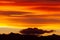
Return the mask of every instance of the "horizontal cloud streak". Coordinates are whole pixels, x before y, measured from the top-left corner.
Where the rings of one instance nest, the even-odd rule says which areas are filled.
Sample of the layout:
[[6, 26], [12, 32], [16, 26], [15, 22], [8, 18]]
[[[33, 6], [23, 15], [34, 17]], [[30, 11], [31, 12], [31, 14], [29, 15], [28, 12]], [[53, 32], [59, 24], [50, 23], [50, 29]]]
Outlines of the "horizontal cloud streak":
[[[42, 2], [40, 1], [44, 2], [44, 1], [48, 2], [52, 1], [55, 2], [59, 2], [60, 0], [13, 0], [12, 1], [21, 2]], [[11, 1], [11, 0], [3, 0], [6, 1]]]
[[59, 23], [60, 23], [60, 19], [56, 19], [52, 18], [54, 19], [50, 18], [46, 18], [42, 17], [44, 18], [40, 17], [38, 17], [34, 16], [36, 17], [29, 15], [31, 16], [26, 16], [20, 17], [22, 16], [18, 17], [17, 16], [17, 20], [16, 18], [11, 19], [13, 18], [10, 18], [10, 21], [14, 22], [21, 23], [34, 24], [51, 24], [54, 23], [52, 24]]
[[4, 20], [8, 20], [12, 23], [18, 23], [22, 24], [20, 23], [29, 24], [51, 24], [54, 23], [52, 24], [59, 23], [60, 25], [60, 17], [59, 19], [60, 15], [60, 14], [52, 14], [48, 15], [50, 14], [42, 15], [35, 15], [30, 12], [23, 12], [11, 11], [0, 11], [0, 15], [6, 16], [7, 19]]
[[12, 11], [0, 11], [0, 15], [10, 16], [15, 15], [22, 15], [33, 14], [29, 12], [24, 12]]
[[38, 10], [49, 11], [60, 11], [60, 7], [50, 7], [46, 6], [48, 7], [41, 7], [31, 8], [34, 10]]

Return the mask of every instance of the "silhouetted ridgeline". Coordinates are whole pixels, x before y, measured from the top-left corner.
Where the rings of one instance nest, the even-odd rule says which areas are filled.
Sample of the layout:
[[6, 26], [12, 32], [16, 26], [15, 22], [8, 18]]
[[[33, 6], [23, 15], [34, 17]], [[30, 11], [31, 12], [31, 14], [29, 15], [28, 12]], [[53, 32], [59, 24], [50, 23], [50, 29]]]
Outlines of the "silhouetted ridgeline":
[[16, 33], [12, 33], [8, 34], [0, 34], [0, 40], [60, 40], [60, 36], [54, 34], [49, 36], [41, 36], [39, 37], [35, 35], [23, 35]]
[[60, 36], [54, 34], [49, 36], [41, 36], [39, 37], [37, 36], [45, 33], [50, 33], [55, 31], [53, 30], [51, 30], [49, 31], [36, 28], [26, 28], [28, 29], [24, 29], [19, 31], [21, 34], [16, 33], [12, 33], [12, 32], [9, 34], [0, 34], [0, 40], [50, 40], [48, 39], [53, 40], [60, 40]]

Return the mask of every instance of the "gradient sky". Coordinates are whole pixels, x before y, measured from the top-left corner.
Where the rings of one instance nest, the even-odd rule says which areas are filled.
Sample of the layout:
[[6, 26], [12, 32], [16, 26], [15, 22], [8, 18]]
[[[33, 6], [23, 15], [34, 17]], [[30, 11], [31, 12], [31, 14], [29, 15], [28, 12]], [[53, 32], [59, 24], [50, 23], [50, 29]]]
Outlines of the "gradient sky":
[[[55, 32], [52, 32], [56, 34], [60, 34], [60, 0], [0, 0], [0, 28], [1, 28], [0, 31], [1, 31], [1, 33], [8, 33], [10, 31], [10, 32], [13, 31], [13, 32], [17, 32], [16, 30], [19, 30], [19, 29], [25, 29], [25, 28], [35, 28], [35, 27], [40, 29], [43, 29], [43, 30], [57, 30]], [[3, 30], [5, 30], [5, 31], [1, 31], [1, 29]], [[8, 29], [8, 31], [6, 31], [5, 29]], [[14, 29], [15, 31], [13, 31]], [[4, 29], [4, 28], [6, 28]], [[10, 29], [9, 29], [10, 28]]]

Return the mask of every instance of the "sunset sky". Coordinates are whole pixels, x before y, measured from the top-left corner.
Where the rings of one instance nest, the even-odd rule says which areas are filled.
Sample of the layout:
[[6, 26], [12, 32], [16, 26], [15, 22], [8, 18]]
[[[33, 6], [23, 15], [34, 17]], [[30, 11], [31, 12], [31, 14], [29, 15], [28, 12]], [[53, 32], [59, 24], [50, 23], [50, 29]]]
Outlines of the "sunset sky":
[[15, 33], [19, 31], [17, 30], [20, 30], [28, 28], [37, 28], [45, 30], [56, 30], [52, 33], [59, 34], [60, 34], [60, 0], [0, 0], [0, 33], [4, 33], [15, 32]]

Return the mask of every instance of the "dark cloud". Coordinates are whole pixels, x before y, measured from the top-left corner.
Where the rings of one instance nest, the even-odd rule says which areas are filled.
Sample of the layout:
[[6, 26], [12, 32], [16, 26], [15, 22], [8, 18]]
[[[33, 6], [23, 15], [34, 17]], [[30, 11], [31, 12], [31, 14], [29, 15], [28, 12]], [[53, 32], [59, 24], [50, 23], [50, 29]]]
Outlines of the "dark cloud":
[[31, 35], [40, 34], [49, 33], [53, 32], [53, 30], [49, 31], [36, 28], [26, 28], [28, 29], [24, 29], [19, 32], [26, 35]]
[[0, 11], [0, 15], [4, 15], [8, 16], [13, 15], [21, 15], [32, 14], [29, 12], [23, 12], [11, 11]]
[[47, 7], [41, 7], [31, 8], [34, 10], [39, 10], [50, 11], [60, 11], [60, 8], [58, 7], [51, 7], [45, 6]]
[[59, 2], [60, 0], [0, 0], [1, 1], [10, 1], [21, 2]]
[[21, 1], [24, 2], [59, 2], [60, 0], [13, 0], [19, 2]]
[[31, 16], [24, 16], [24, 18], [20, 19], [22, 18], [14, 19], [10, 19], [11, 21], [18, 22], [26, 23], [33, 24], [44, 24], [49, 23], [47, 24], [52, 23], [60, 23], [60, 19], [54, 19], [48, 18], [36, 17], [29, 15]]
[[60, 5], [60, 0], [0, 0], [1, 1], [3, 2], [6, 1], [10, 2], [8, 1], [13, 2], [12, 4], [8, 4], [4, 3], [0, 4], [1, 5], [14, 5], [18, 6], [16, 5], [21, 6], [39, 6], [46, 5], [44, 6], [49, 5], [53, 5], [51, 6], [56, 5]]
[[60, 1], [60, 0], [46, 0], [49, 1]]

